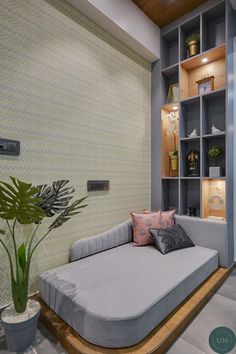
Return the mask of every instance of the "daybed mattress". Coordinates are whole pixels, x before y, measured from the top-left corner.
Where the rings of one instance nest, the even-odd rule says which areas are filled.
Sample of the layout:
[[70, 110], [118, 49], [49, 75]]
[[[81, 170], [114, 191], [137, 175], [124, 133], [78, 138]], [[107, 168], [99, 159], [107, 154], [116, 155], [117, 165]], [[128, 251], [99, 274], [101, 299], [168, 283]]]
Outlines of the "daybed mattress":
[[42, 298], [50, 308], [54, 310], [59, 316], [84, 338], [90, 342], [104, 347], [115, 348], [130, 346], [140, 341], [153, 329], [203, 281], [218, 267], [218, 252], [214, 250], [197, 246], [172, 252], [163, 256], [154, 246], [134, 247], [129, 243], [82, 259], [41, 274], [40, 279], [40, 293]]

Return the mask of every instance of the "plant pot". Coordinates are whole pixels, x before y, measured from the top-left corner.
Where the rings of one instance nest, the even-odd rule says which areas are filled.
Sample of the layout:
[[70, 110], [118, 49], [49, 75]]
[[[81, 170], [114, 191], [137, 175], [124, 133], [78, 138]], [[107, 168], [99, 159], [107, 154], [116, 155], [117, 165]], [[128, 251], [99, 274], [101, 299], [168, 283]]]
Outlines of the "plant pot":
[[198, 42], [194, 40], [190, 42], [189, 42], [187, 47], [189, 56], [190, 57], [197, 55], [199, 52], [199, 42]]
[[215, 177], [217, 178], [222, 176], [222, 167], [218, 167], [220, 166], [216, 167], [209, 167], [209, 177]]
[[37, 325], [38, 318], [40, 313], [40, 305], [37, 301], [29, 300], [27, 304], [26, 312], [20, 313], [16, 312], [13, 304], [5, 308], [1, 315], [2, 325], [3, 326], [7, 344], [8, 351], [18, 352], [26, 349], [33, 344], [35, 336]]
[[170, 162], [171, 170], [173, 171], [177, 171], [178, 169], [178, 157], [177, 155], [175, 156], [170, 157]]

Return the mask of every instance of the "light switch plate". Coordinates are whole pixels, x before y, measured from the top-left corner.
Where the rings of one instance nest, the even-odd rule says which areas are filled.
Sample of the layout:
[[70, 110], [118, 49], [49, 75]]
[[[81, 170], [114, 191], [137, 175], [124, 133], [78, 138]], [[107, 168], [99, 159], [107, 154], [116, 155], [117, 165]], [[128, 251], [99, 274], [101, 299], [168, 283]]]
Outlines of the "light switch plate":
[[20, 155], [20, 141], [14, 140], [12, 140], [0, 138], [0, 154], [3, 155], [9, 155], [16, 156]]

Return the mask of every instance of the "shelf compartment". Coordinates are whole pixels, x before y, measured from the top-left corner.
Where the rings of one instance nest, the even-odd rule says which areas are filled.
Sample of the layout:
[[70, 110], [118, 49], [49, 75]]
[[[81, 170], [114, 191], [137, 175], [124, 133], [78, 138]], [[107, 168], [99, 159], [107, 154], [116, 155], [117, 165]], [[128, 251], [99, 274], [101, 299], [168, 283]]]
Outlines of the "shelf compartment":
[[[167, 68], [162, 71], [162, 86], [164, 95], [165, 102], [163, 103], [166, 103], [169, 89], [170, 86], [175, 84], [179, 84], [179, 66], [178, 64]], [[178, 97], [176, 101], [179, 101], [179, 97]]]
[[[178, 153], [179, 137], [179, 110], [174, 111], [174, 113], [172, 109], [173, 105], [166, 105], [162, 107], [161, 113], [162, 129], [162, 177], [178, 177], [178, 158], [177, 161], [176, 170], [171, 168], [171, 164], [169, 156], [169, 153], [176, 150]], [[176, 118], [175, 120], [169, 119], [169, 114], [173, 112]]]
[[188, 135], [195, 129], [197, 130], [197, 134], [199, 137], [200, 133], [200, 99], [201, 98], [197, 97], [193, 99], [191, 99], [181, 103], [180, 108], [181, 106], [180, 113], [180, 139], [185, 138], [189, 140], [195, 139], [197, 138], [189, 138]]
[[[198, 33], [200, 37], [200, 16], [198, 16], [188, 21], [181, 26], [180, 29], [180, 59], [181, 61], [187, 59], [188, 57], [188, 53], [185, 42], [187, 37], [191, 34], [196, 32], [197, 33]], [[200, 42], [199, 45], [200, 47]]]
[[223, 132], [225, 132], [226, 122], [226, 109], [225, 90], [219, 90], [221, 91], [214, 92], [208, 95], [203, 96], [203, 113], [202, 130], [202, 134], [205, 135], [210, 134], [212, 133], [211, 129], [212, 125], [219, 129]]
[[[192, 178], [201, 176], [200, 175], [200, 173], [199, 174], [199, 176], [190, 176], [188, 175], [187, 166], [187, 157], [188, 153], [192, 150], [197, 150], [199, 153], [199, 160], [200, 158], [200, 138], [196, 138], [196, 139], [185, 140], [181, 140], [180, 145], [180, 176], [183, 177], [187, 177], [191, 179]], [[200, 161], [199, 162], [199, 172], [200, 172]]]
[[221, 179], [215, 179], [211, 180], [207, 179], [202, 181], [202, 217], [212, 219], [225, 221], [226, 217], [226, 193], [225, 189], [226, 181]]
[[211, 160], [208, 155], [208, 151], [211, 147], [216, 146], [216, 145], [221, 147], [223, 151], [223, 155], [219, 158], [218, 162], [219, 166], [221, 166], [223, 170], [223, 174], [222, 177], [225, 177], [226, 165], [225, 160], [225, 151], [226, 147], [225, 140], [225, 135], [210, 135], [212, 136], [205, 137], [203, 138], [203, 142], [202, 146], [203, 150], [202, 167], [202, 171], [203, 177], [209, 177], [209, 168], [211, 165]]
[[180, 214], [185, 215], [189, 215], [188, 208], [191, 207], [195, 207], [197, 211], [196, 216], [200, 217], [200, 179], [193, 179], [189, 178], [191, 179], [181, 179], [180, 184], [181, 197]]
[[175, 209], [177, 214], [179, 211], [178, 205], [179, 203], [179, 188], [178, 179], [162, 179], [162, 209], [165, 210], [173, 210]]
[[161, 42], [162, 64], [162, 68], [170, 66], [179, 62], [179, 45], [178, 32], [178, 28], [175, 29], [165, 34], [161, 37]]
[[225, 3], [223, 2], [209, 10], [204, 13], [203, 12], [202, 21], [202, 50], [205, 51], [212, 48], [219, 46], [224, 43], [225, 43], [226, 38], [225, 34], [226, 32], [225, 19]]
[[[225, 46], [221, 46], [211, 50], [203, 54], [194, 57], [181, 63], [180, 68], [180, 94], [181, 100], [191, 97], [199, 95], [198, 90], [198, 86], [196, 82], [197, 81], [206, 76], [214, 76], [214, 90], [218, 90], [224, 88], [226, 83], [226, 79], [225, 50]], [[202, 58], [208, 58], [208, 63], [202, 63]]]

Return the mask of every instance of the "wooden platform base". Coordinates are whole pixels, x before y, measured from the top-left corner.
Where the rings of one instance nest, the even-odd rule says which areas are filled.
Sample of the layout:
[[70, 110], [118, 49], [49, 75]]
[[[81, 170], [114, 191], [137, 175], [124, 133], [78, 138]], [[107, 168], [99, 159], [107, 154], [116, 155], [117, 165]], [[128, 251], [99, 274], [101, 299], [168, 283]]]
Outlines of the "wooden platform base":
[[48, 328], [61, 344], [68, 352], [70, 354], [125, 354], [129, 353], [138, 354], [142, 354], [155, 353], [160, 354], [165, 353], [168, 348], [172, 345], [177, 338], [196, 315], [213, 295], [222, 283], [228, 276], [234, 267], [228, 269], [220, 268], [215, 272], [203, 283], [174, 311], [159, 325], [143, 340], [139, 343], [129, 348], [115, 349], [109, 349], [96, 346], [89, 343], [78, 335], [73, 329], [62, 320], [40, 299], [39, 294], [33, 297], [41, 303], [42, 309], [40, 319], [43, 324]]

